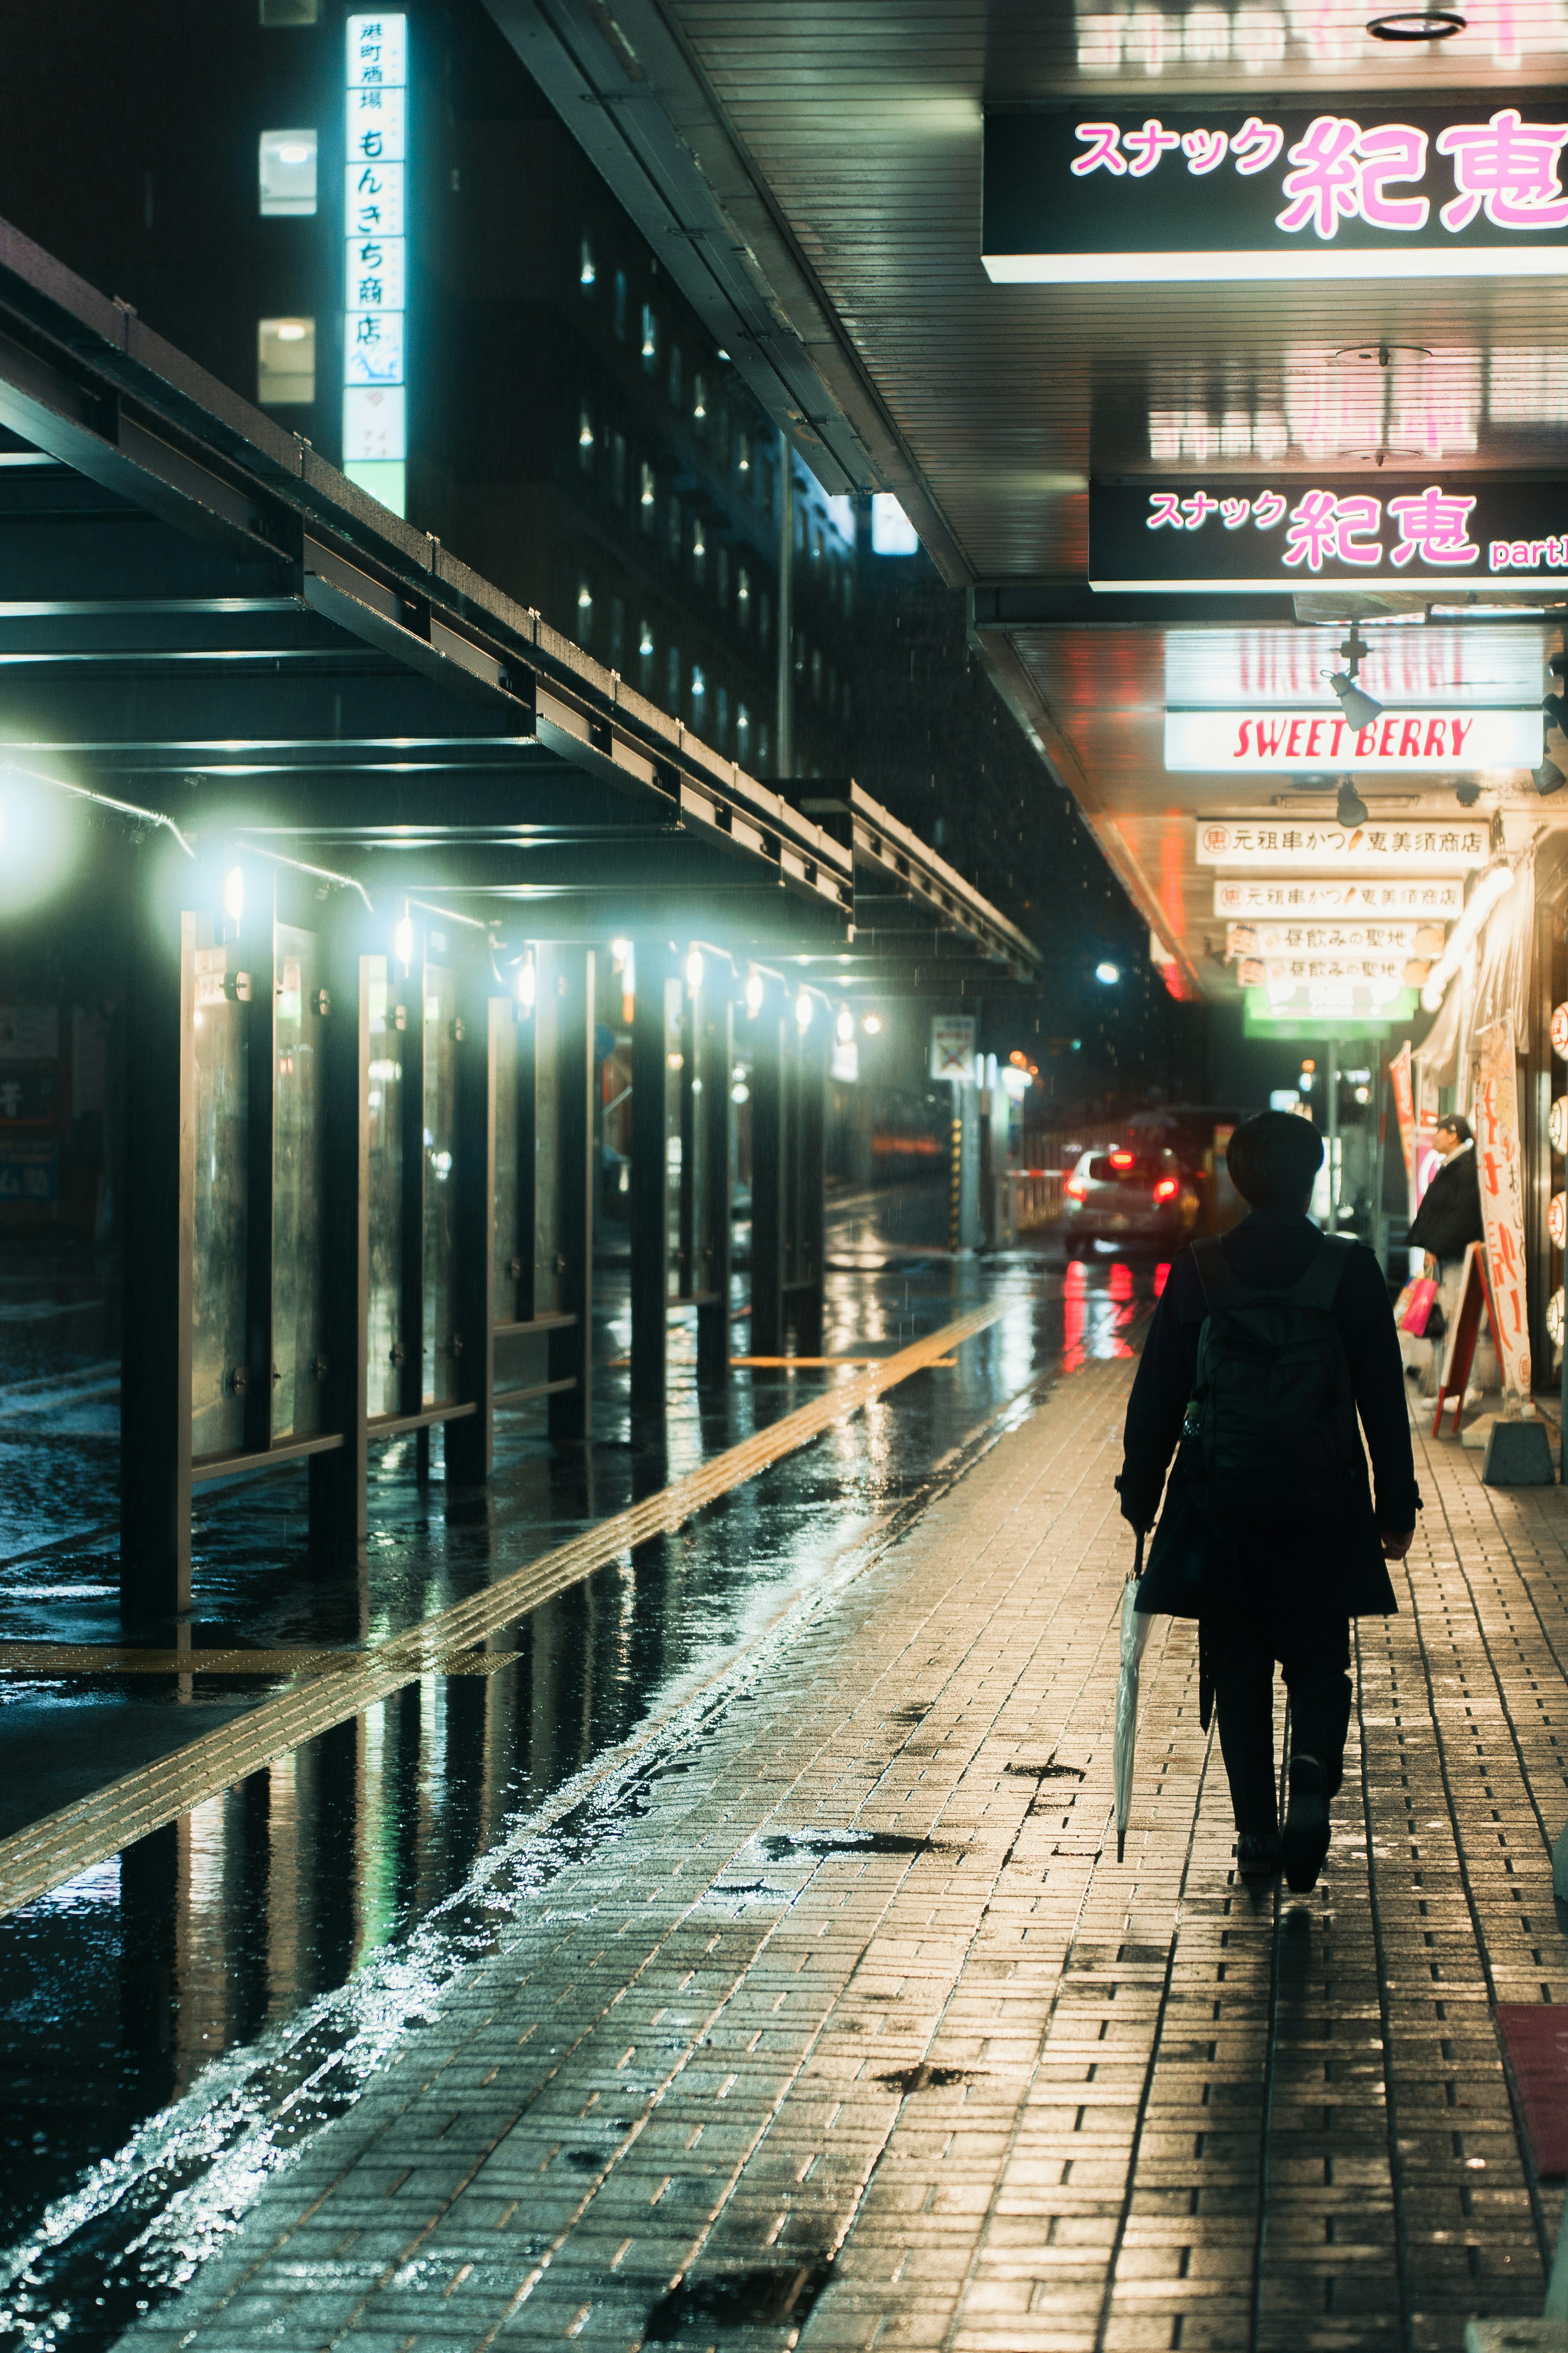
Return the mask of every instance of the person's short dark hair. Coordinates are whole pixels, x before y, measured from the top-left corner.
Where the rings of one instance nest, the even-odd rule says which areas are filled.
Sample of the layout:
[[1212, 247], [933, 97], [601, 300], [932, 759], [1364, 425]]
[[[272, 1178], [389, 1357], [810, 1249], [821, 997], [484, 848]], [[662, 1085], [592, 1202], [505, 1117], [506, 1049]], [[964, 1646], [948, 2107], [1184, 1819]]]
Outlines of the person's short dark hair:
[[1305, 1116], [1268, 1110], [1237, 1125], [1226, 1149], [1226, 1166], [1233, 1186], [1252, 1208], [1297, 1210], [1309, 1192], [1323, 1160], [1324, 1145], [1317, 1129]]
[[1473, 1131], [1468, 1120], [1456, 1112], [1440, 1117], [1436, 1123], [1437, 1131], [1447, 1130], [1454, 1132], [1461, 1145], [1473, 1142]]

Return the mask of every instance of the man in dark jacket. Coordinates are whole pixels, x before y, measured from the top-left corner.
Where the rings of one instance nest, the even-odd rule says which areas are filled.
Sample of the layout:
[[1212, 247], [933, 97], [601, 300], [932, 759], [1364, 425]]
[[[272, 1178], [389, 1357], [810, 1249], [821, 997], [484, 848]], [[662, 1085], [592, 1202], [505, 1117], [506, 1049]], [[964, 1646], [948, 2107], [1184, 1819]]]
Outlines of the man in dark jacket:
[[[1270, 1111], [1237, 1126], [1226, 1154], [1228, 1175], [1252, 1213], [1217, 1245], [1204, 1271], [1191, 1249], [1175, 1261], [1149, 1330], [1128, 1409], [1121, 1489], [1122, 1514], [1141, 1531], [1160, 1518], [1137, 1608], [1198, 1620], [1205, 1725], [1212, 1690], [1236, 1819], [1239, 1870], [1269, 1873], [1283, 1862], [1292, 1888], [1312, 1887], [1329, 1844], [1328, 1802], [1340, 1788], [1350, 1706], [1349, 1620], [1397, 1608], [1384, 1560], [1405, 1556], [1419, 1506], [1400, 1355], [1385, 1281], [1371, 1250], [1323, 1236], [1305, 1214], [1323, 1151], [1319, 1134], [1304, 1118]], [[1292, 1431], [1250, 1473], [1259, 1483], [1240, 1517], [1211, 1488], [1201, 1427], [1206, 1405], [1199, 1386], [1200, 1336], [1211, 1310], [1260, 1300], [1286, 1301], [1279, 1328], [1317, 1334], [1328, 1402], [1321, 1407], [1341, 1483], [1291, 1474]], [[1273, 1669], [1279, 1661], [1290, 1699], [1289, 1803], [1280, 1841], [1273, 1752]], [[1374, 1505], [1356, 1419], [1358, 1409], [1375, 1474]], [[1160, 1498], [1173, 1454], [1178, 1455], [1161, 1514]]]

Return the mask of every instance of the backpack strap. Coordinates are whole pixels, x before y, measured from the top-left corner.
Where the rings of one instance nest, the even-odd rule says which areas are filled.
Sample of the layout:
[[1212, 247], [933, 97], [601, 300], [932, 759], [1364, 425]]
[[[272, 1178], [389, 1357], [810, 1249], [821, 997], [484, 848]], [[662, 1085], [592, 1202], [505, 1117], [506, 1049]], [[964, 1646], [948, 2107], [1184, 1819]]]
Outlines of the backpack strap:
[[1239, 1282], [1226, 1257], [1219, 1236], [1194, 1241], [1190, 1248], [1198, 1271], [1208, 1313], [1242, 1303], [1257, 1295]]
[[1337, 1293], [1355, 1245], [1352, 1237], [1321, 1235], [1305, 1273], [1285, 1295], [1292, 1303], [1305, 1305], [1327, 1313], [1331, 1312]]

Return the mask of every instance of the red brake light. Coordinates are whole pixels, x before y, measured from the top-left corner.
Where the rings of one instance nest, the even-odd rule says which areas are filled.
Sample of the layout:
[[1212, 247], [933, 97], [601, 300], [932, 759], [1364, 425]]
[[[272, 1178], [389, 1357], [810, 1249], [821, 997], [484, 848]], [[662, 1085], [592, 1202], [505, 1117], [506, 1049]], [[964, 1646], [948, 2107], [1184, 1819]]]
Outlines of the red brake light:
[[1157, 1202], [1171, 1199], [1177, 1194], [1179, 1187], [1177, 1179], [1166, 1177], [1158, 1181], [1153, 1189], [1153, 1198]]
[[1135, 1163], [1135, 1155], [1130, 1151], [1113, 1151], [1110, 1155], [1110, 1163], [1113, 1167], [1120, 1169], [1131, 1168]]
[[1064, 1189], [1070, 1198], [1080, 1200], [1086, 1197], [1087, 1186], [1082, 1180], [1075, 1177], [1068, 1180]]

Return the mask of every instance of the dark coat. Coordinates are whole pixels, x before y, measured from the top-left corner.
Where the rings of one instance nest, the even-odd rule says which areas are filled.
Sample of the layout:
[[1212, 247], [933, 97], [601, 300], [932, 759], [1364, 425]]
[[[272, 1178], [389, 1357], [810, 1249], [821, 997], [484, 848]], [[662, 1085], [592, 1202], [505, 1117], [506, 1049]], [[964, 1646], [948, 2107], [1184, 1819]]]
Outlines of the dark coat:
[[1461, 1259], [1468, 1243], [1483, 1240], [1483, 1221], [1479, 1198], [1477, 1156], [1473, 1145], [1467, 1145], [1453, 1155], [1433, 1174], [1407, 1236], [1410, 1247], [1421, 1249], [1441, 1261]]
[[[1408, 1533], [1419, 1507], [1402, 1362], [1385, 1282], [1373, 1253], [1358, 1246], [1350, 1254], [1333, 1307], [1376, 1480], [1375, 1509], [1359, 1433], [1354, 1441], [1354, 1492], [1342, 1524], [1330, 1527], [1285, 1516], [1236, 1532], [1211, 1526], [1181, 1457], [1171, 1478], [1139, 1598], [1139, 1609], [1192, 1617], [1227, 1607], [1300, 1609], [1308, 1615], [1387, 1614], [1396, 1608], [1378, 1532]], [[1137, 1527], [1152, 1524], [1195, 1381], [1199, 1334], [1207, 1312], [1198, 1269], [1190, 1249], [1175, 1260], [1146, 1337], [1127, 1413], [1121, 1491], [1123, 1514]], [[1307, 1216], [1256, 1210], [1224, 1240], [1225, 1255], [1237, 1281], [1256, 1290], [1287, 1289], [1301, 1277], [1321, 1237]]]

